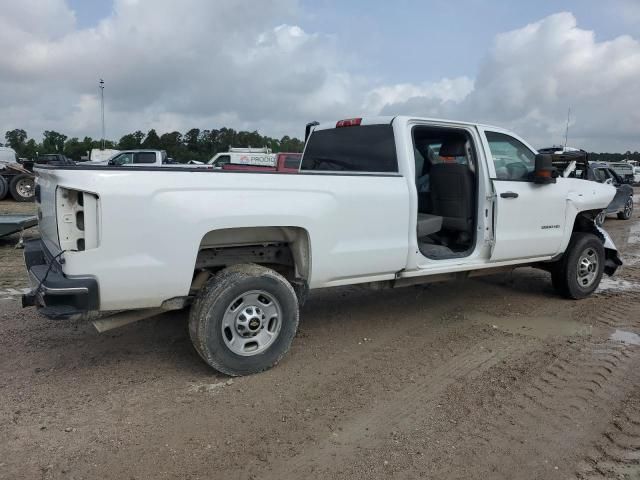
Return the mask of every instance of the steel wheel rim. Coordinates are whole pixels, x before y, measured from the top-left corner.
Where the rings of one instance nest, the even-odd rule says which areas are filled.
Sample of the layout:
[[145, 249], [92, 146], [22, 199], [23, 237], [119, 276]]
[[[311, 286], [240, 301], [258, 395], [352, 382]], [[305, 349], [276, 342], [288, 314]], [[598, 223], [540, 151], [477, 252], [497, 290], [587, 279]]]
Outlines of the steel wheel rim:
[[274, 296], [263, 290], [253, 290], [244, 293], [235, 298], [227, 307], [224, 314], [222, 324], [222, 335], [226, 346], [234, 353], [241, 356], [251, 356], [259, 354], [266, 350], [273, 344], [280, 334], [282, 322], [282, 310], [279, 303]]
[[632, 213], [633, 209], [633, 199], [631, 198], [629, 198], [626, 203], [624, 209], [624, 214], [626, 217], [630, 217]]
[[603, 211], [596, 216], [595, 221], [597, 225], [602, 225], [604, 222], [606, 218], [606, 213]]
[[583, 288], [587, 288], [593, 285], [597, 276], [599, 263], [597, 251], [593, 248], [589, 247], [583, 251], [578, 260], [577, 271], [577, 280], [579, 285]]
[[20, 179], [16, 184], [16, 190], [21, 196], [26, 198], [33, 196], [34, 192], [33, 185], [33, 181], [29, 179]]

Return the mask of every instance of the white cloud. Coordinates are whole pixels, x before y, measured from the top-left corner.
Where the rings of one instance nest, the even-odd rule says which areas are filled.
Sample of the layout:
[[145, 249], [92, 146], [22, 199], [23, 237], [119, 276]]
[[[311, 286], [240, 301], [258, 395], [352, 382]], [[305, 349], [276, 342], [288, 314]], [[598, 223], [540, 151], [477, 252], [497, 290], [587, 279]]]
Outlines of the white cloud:
[[[381, 85], [356, 73], [348, 59], [353, 57], [337, 37], [319, 32], [307, 32], [296, 24], [301, 14], [297, 0], [223, 0], [212, 2], [205, 0], [116, 0], [112, 14], [93, 28], [78, 29], [73, 12], [63, 0], [9, 2], [0, 18], [0, 48], [5, 54], [0, 57], [0, 132], [20, 126], [36, 137], [45, 129], [55, 129], [72, 136], [100, 136], [97, 78], [106, 78], [107, 135], [114, 139], [131, 130], [228, 127], [255, 129], [270, 135], [302, 135], [305, 122], [382, 113], [394, 114], [405, 113], [483, 121], [513, 128], [537, 145], [547, 145], [562, 139], [567, 107], [572, 106], [571, 144], [589, 149], [640, 149], [640, 43], [629, 35], [598, 43], [593, 32], [579, 28], [571, 13], [556, 14], [513, 31], [499, 34], [474, 78], [464, 76], [417, 84]], [[631, 12], [634, 3], [626, 2]]]
[[410, 84], [406, 83], [374, 88], [367, 97], [365, 105], [367, 109], [380, 111], [387, 105], [391, 105], [403, 102], [407, 102], [413, 99], [424, 99], [442, 104], [449, 101], [460, 102], [473, 90], [473, 80], [465, 76], [452, 79], [445, 78], [437, 82], [428, 82], [418, 85]]
[[516, 30], [497, 35], [492, 49], [481, 65], [472, 91], [461, 101], [434, 105], [429, 96], [421, 96], [387, 105], [383, 111], [398, 113], [403, 112], [415, 114], [426, 105], [431, 107], [431, 113], [448, 117], [463, 118], [501, 125], [518, 131], [540, 147], [560, 142], [563, 138], [568, 106], [573, 109], [569, 143], [583, 148], [603, 150], [640, 150], [640, 42], [629, 36], [621, 36], [609, 41], [598, 42], [593, 32], [578, 28], [575, 16], [569, 13], [559, 13]]

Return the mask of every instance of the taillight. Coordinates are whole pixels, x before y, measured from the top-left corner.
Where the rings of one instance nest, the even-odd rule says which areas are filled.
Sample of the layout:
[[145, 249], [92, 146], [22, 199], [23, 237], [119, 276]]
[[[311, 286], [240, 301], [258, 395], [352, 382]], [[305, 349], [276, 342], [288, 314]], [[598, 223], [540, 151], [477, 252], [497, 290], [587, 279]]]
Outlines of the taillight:
[[336, 128], [353, 126], [357, 126], [361, 125], [362, 119], [363, 118], [354, 118], [350, 119], [347, 119], [341, 120], [336, 123]]
[[98, 221], [98, 197], [91, 193], [59, 187], [56, 193], [56, 206], [58, 233], [60, 246], [63, 250], [80, 251], [96, 248], [99, 242]]

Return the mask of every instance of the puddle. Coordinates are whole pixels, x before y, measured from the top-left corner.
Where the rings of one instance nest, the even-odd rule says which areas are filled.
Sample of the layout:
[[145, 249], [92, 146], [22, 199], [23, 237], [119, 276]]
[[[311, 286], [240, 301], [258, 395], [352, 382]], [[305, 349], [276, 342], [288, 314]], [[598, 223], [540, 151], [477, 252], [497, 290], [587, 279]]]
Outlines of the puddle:
[[621, 278], [613, 277], [606, 277], [605, 275], [602, 279], [598, 288], [595, 292], [623, 292], [631, 290], [640, 290], [640, 284], [636, 282], [632, 282]]
[[470, 315], [471, 318], [480, 322], [488, 324], [500, 330], [511, 333], [532, 336], [538, 338], [545, 338], [553, 336], [588, 336], [592, 334], [592, 326], [564, 317], [546, 316], [517, 315], [506, 317], [496, 317], [492, 315], [478, 312]]
[[640, 345], [640, 336], [634, 333], [620, 330], [615, 330], [610, 337], [611, 340], [623, 343], [630, 345]]

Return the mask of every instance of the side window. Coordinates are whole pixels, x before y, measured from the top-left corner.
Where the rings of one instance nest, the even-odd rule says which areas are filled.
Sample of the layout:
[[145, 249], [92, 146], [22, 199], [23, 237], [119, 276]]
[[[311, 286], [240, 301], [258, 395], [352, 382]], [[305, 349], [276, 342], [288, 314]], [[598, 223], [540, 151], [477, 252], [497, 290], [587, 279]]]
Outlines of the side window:
[[378, 125], [350, 126], [325, 129], [314, 131], [309, 138], [302, 160], [301, 171], [374, 172], [378, 173], [397, 172], [398, 166], [392, 125]]
[[222, 166], [230, 163], [230, 156], [228, 155], [222, 155], [215, 160], [214, 166], [218, 167], [222, 167]]
[[124, 165], [133, 163], [133, 153], [124, 153], [114, 157], [112, 160], [113, 164], [118, 165]]
[[535, 154], [521, 142], [514, 138], [508, 135], [500, 133], [487, 131], [485, 132], [494, 163], [496, 174], [496, 178], [500, 180], [510, 180], [525, 181], [530, 179], [530, 174], [535, 170]]
[[595, 168], [593, 171], [594, 176], [596, 181], [600, 183], [604, 183], [608, 177], [606, 174], [604, 169], [600, 168]]
[[138, 152], [135, 159], [134, 163], [139, 164], [154, 164], [156, 161], [156, 153], [154, 152]]

